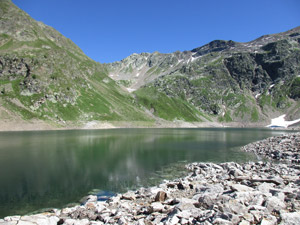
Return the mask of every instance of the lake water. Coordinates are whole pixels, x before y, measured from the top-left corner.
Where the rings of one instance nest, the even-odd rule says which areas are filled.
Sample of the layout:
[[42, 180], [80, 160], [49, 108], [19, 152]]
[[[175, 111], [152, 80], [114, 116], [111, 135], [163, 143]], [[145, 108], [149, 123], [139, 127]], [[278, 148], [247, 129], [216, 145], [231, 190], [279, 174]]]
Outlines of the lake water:
[[0, 218], [8, 215], [23, 214], [46, 208], [59, 208], [65, 206], [69, 203], [76, 203], [84, 196], [91, 192], [98, 193], [102, 191], [120, 192], [139, 187], [158, 184], [162, 179], [172, 179], [185, 173], [184, 164], [196, 161], [222, 162], [231, 161], [243, 162], [256, 159], [254, 155], [240, 151], [240, 147], [251, 142], [271, 136], [282, 134], [286, 132], [266, 129], [215, 129], [123, 129], [101, 130], [61, 131], [17, 132], [0, 132]]

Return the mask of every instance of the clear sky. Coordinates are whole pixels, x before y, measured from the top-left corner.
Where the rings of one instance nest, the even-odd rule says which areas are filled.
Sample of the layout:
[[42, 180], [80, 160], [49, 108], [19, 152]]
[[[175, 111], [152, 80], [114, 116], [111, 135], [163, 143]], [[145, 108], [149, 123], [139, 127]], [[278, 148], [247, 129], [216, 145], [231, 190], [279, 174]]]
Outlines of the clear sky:
[[121, 60], [133, 53], [150, 52], [158, 51], [162, 53], [170, 53], [178, 50], [183, 51], [199, 47], [213, 40], [220, 39], [244, 42], [250, 41], [262, 35], [286, 31], [300, 25], [300, 0], [11, 0], [35, 19], [53, 27], [77, 44], [88, 56], [97, 61], [103, 63]]

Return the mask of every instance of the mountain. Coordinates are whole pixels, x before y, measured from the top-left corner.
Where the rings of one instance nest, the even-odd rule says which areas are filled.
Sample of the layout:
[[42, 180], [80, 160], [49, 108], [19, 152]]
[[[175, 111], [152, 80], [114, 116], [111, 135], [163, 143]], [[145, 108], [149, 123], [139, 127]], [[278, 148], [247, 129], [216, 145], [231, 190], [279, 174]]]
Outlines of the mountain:
[[121, 61], [112, 63], [107, 65], [110, 77], [134, 93], [138, 102], [150, 110], [157, 116], [169, 120], [236, 122], [244, 123], [253, 122], [268, 123], [272, 117], [287, 113], [287, 119], [300, 119], [300, 26], [286, 32], [263, 36], [250, 42], [242, 43], [232, 41], [216, 40], [208, 44], [190, 51], [176, 52], [170, 54], [152, 53], [133, 54]]
[[134, 54], [118, 62], [103, 64], [94, 61], [85, 55], [77, 45], [54, 29], [33, 19], [9, 0], [0, 0], [0, 126], [10, 123], [16, 124], [31, 123], [43, 123], [56, 127], [82, 127], [88, 124], [109, 122], [124, 126], [131, 124], [146, 126], [151, 126], [185, 122], [234, 123], [239, 124], [268, 124], [271, 118], [286, 113], [289, 119], [300, 119], [300, 27], [282, 33], [263, 36], [253, 41], [246, 43], [218, 40], [190, 51], [162, 54], [158, 52]]
[[69, 124], [80, 125], [92, 120], [107, 121], [153, 121], [135, 101], [131, 94], [119, 87], [114, 80], [108, 77], [106, 68], [88, 57], [70, 40], [54, 29], [33, 19], [26, 13], [13, 4], [10, 0], [0, 0], [0, 121], [25, 121], [38, 120], [54, 125], [65, 126]]

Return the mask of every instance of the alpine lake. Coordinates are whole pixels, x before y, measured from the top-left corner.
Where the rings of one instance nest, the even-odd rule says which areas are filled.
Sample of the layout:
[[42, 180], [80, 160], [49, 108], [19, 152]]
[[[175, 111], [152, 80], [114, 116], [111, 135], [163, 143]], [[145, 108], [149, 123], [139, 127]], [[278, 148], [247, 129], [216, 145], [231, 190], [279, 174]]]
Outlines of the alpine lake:
[[124, 129], [90, 130], [40, 131], [14, 132], [0, 132], [0, 218], [11, 215], [21, 215], [33, 213], [53, 208], [60, 208], [79, 203], [81, 198], [90, 194], [97, 194], [99, 199], [104, 198], [118, 192], [124, 192], [129, 189], [134, 189], [156, 185], [164, 179], [172, 180], [188, 173], [184, 165], [191, 162], [213, 162], [218, 163], [232, 161], [238, 162], [257, 161], [257, 156], [241, 151], [240, 147], [252, 142], [272, 136], [279, 135], [289, 132], [269, 129], [223, 128], [197, 128], [186, 129], [177, 129]]

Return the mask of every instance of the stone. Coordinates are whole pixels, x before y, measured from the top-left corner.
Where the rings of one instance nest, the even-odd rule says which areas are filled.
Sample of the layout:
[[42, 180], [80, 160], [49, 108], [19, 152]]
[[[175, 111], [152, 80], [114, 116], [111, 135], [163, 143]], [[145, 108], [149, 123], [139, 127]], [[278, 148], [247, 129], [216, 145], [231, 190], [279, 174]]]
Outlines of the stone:
[[230, 221], [219, 218], [215, 219], [213, 222], [213, 224], [220, 225], [232, 225], [234, 224]]
[[67, 215], [75, 211], [77, 211], [75, 210], [79, 207], [74, 207], [70, 208], [65, 208], [61, 210], [61, 214], [66, 214]]
[[184, 210], [179, 212], [175, 215], [179, 218], [183, 218], [188, 220], [191, 216], [192, 218], [192, 215], [190, 211], [188, 210]]
[[180, 220], [180, 224], [184, 225], [189, 224], [189, 220], [184, 218], [181, 218]]
[[184, 186], [181, 182], [177, 184], [177, 186], [178, 190], [184, 190], [186, 188]]
[[231, 190], [239, 192], [250, 192], [254, 190], [254, 189], [245, 185], [239, 184], [234, 184], [230, 186]]
[[166, 200], [167, 198], [167, 193], [163, 191], [159, 191], [155, 197], [155, 201], [159, 201], [162, 202]]
[[228, 174], [233, 176], [236, 177], [243, 176], [244, 174], [242, 171], [236, 168], [231, 168], [228, 173]]
[[103, 202], [98, 202], [96, 205], [96, 212], [100, 213], [101, 212], [105, 210], [106, 208], [107, 207], [103, 204], [101, 203]]
[[246, 220], [242, 220], [239, 224], [240, 225], [251, 225], [251, 223], [250, 222]]
[[118, 224], [121, 225], [127, 225], [128, 224], [128, 220], [123, 217], [121, 217], [120, 219], [119, 217]]
[[269, 183], [265, 183], [265, 182], [261, 184], [257, 187], [257, 190], [265, 194], [269, 194], [270, 193], [270, 189], [273, 189], [274, 187], [274, 185]]
[[257, 223], [261, 221], [263, 216], [263, 212], [254, 210], [253, 210], [249, 212], [253, 215], [254, 219], [254, 222]]
[[228, 212], [240, 215], [242, 215], [246, 213], [247, 213], [248, 210], [247, 207], [240, 203], [238, 200], [233, 199], [231, 200], [230, 200], [223, 205], [223, 210], [224, 212]]
[[97, 196], [95, 195], [89, 195], [84, 197], [80, 200], [81, 205], [82, 204], [86, 204], [88, 202], [97, 202]]
[[89, 221], [85, 219], [86, 220], [80, 220], [70, 219], [66, 219], [64, 223], [64, 225], [82, 225], [80, 224], [84, 225], [88, 225], [89, 223]]
[[16, 221], [20, 220], [21, 216], [8, 216], [10, 217], [6, 217], [5, 216], [4, 221], [10, 222], [8, 221]]
[[298, 211], [299, 212], [286, 213], [282, 213], [281, 215], [281, 219], [282, 219], [280, 224], [285, 225], [299, 225], [300, 223], [300, 212]]
[[277, 221], [276, 217], [274, 216], [269, 215], [268, 217], [264, 217], [261, 222], [261, 225], [276, 225], [278, 224]]
[[153, 213], [154, 212], [162, 212], [164, 209], [164, 205], [162, 203], [158, 202], [153, 202], [151, 205]]
[[18, 224], [31, 224], [48, 225], [57, 225], [57, 223], [59, 220], [59, 218], [54, 216], [48, 217], [44, 215], [40, 214], [35, 214], [37, 215], [27, 216], [22, 216], [19, 221]]
[[[17, 225], [18, 223], [18, 221], [6, 221], [2, 220], [4, 221], [0, 220], [0, 225]], [[34, 225], [36, 224], [32, 224], [30, 225]]]
[[166, 224], [171, 225], [177, 225], [180, 221], [180, 219], [178, 217], [174, 215], [175, 216], [168, 217], [166, 223]]
[[104, 223], [99, 221], [90, 221], [90, 225], [104, 225]]
[[177, 200], [179, 200], [179, 203], [175, 206], [182, 211], [185, 210], [190, 210], [196, 207], [194, 206], [198, 204], [198, 201], [191, 199], [185, 198], [181, 198]]
[[253, 215], [250, 213], [245, 213], [243, 216], [244, 219], [250, 223], [250, 222], [253, 223], [254, 223], [254, 219], [255, 220]]
[[123, 194], [121, 198], [121, 199], [130, 200], [136, 200], [136, 195], [132, 192], [128, 192], [124, 194]]
[[269, 211], [270, 213], [274, 211], [275, 209], [275, 211], [279, 211], [284, 208], [286, 208], [286, 206], [284, 202], [285, 201], [283, 201], [278, 198], [274, 196], [273, 196], [269, 198], [267, 198], [266, 207]]

